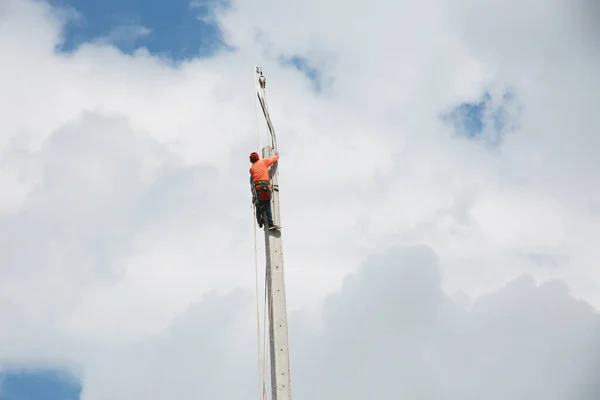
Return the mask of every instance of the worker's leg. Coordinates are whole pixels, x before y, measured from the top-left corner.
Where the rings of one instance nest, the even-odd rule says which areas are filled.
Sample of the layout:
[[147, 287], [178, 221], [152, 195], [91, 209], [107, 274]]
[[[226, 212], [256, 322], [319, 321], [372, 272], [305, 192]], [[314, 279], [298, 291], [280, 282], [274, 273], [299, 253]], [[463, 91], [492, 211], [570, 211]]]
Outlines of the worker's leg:
[[269, 200], [259, 200], [260, 208], [262, 212], [266, 213], [267, 217], [267, 221], [266, 222], [268, 226], [272, 226], [273, 224], [272, 214], [271, 205], [271, 201]]
[[267, 215], [267, 226], [271, 229], [278, 229], [281, 227], [274, 225], [272, 214], [271, 206], [271, 202], [272, 201], [268, 200], [264, 202], [264, 208]]

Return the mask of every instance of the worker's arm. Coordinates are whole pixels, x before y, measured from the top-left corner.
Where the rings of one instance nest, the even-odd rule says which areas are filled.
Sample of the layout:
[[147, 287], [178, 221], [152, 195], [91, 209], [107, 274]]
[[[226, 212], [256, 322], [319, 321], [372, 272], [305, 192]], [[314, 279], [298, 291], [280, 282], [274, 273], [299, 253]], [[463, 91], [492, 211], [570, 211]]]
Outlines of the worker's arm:
[[274, 157], [266, 159], [265, 159], [267, 166], [269, 166], [273, 164], [278, 160], [279, 156], [278, 152], [276, 152]]

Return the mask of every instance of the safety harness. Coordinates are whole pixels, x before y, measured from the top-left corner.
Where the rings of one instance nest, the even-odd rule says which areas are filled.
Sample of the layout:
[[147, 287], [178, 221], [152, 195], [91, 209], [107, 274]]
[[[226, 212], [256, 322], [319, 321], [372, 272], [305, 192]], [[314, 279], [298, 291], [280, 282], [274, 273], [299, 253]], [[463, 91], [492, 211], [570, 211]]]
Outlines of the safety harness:
[[270, 181], [266, 180], [261, 180], [253, 182], [254, 188], [256, 192], [258, 200], [271, 200], [271, 188]]

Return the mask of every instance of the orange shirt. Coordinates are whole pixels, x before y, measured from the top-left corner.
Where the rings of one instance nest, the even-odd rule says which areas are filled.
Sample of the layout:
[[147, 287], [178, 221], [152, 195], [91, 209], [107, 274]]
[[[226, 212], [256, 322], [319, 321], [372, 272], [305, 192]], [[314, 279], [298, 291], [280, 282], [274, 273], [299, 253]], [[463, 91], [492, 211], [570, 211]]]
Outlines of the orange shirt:
[[249, 170], [251, 176], [254, 182], [259, 181], [269, 181], [269, 167], [273, 164], [278, 160], [279, 156], [277, 153], [274, 157], [270, 158], [264, 158], [259, 160], [252, 164]]

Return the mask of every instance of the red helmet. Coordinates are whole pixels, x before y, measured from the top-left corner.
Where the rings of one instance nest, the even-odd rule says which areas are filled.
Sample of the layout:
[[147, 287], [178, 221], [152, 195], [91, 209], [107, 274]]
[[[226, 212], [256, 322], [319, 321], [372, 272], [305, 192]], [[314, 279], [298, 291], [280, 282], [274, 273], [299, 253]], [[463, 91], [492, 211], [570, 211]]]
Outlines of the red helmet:
[[259, 160], [259, 157], [258, 153], [254, 152], [250, 154], [249, 158], [251, 163], [254, 163]]

